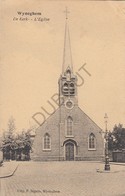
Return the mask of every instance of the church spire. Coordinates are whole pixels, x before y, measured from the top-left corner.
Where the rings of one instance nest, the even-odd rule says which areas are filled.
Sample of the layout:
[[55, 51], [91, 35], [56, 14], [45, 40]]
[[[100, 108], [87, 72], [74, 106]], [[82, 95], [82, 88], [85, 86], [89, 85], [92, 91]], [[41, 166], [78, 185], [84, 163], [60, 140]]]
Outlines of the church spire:
[[68, 23], [68, 15], [69, 11], [67, 10], [67, 6], [65, 11], [64, 11], [66, 15], [65, 31], [64, 44], [63, 59], [62, 72], [64, 73], [68, 67], [70, 68], [73, 73], [72, 55], [71, 51], [70, 38]]

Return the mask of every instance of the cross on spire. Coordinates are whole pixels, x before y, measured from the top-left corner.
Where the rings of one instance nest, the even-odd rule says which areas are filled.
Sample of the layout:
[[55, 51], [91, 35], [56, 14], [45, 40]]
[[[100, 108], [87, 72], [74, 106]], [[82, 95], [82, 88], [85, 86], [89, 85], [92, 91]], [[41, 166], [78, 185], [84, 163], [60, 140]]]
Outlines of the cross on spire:
[[66, 16], [66, 19], [68, 19], [68, 14], [70, 13], [67, 8], [67, 6], [64, 12]]

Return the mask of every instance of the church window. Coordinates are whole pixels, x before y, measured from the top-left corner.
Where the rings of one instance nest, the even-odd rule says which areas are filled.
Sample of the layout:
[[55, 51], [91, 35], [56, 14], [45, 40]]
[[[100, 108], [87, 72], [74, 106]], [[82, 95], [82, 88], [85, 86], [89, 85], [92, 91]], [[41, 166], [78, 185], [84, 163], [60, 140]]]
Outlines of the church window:
[[64, 95], [68, 95], [68, 90], [69, 92], [68, 88], [68, 84], [66, 83], [64, 83], [63, 87], [63, 91]]
[[96, 143], [95, 145], [96, 141], [95, 136], [92, 132], [89, 136], [89, 149], [95, 149], [96, 145], [95, 147]]
[[44, 136], [44, 150], [50, 150], [51, 148], [51, 139], [49, 134], [47, 132]]
[[72, 83], [70, 83], [70, 87], [73, 88], [74, 88], [74, 84]]
[[67, 136], [71, 136], [72, 134], [73, 125], [73, 121], [71, 117], [69, 116], [67, 119]]
[[73, 95], [75, 92], [74, 83], [70, 83], [70, 95]]
[[63, 88], [64, 86], [64, 90], [68, 90], [68, 84], [66, 83], [65, 82]]

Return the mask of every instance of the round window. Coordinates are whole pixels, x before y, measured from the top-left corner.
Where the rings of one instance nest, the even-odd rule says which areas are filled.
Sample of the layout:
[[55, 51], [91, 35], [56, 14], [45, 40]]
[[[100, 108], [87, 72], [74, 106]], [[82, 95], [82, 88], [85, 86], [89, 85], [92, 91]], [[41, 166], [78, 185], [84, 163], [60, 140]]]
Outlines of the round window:
[[73, 107], [73, 102], [70, 100], [69, 99], [66, 103], [66, 107], [70, 109], [74, 108]]

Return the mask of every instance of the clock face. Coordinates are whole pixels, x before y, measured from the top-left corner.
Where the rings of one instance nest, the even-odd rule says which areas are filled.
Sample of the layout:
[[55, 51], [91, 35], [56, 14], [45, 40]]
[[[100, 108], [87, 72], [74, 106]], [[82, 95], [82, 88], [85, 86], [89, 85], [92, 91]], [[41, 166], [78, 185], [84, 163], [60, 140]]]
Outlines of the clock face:
[[68, 100], [65, 104], [65, 105], [68, 109], [72, 109], [74, 105], [72, 101], [70, 100]]

